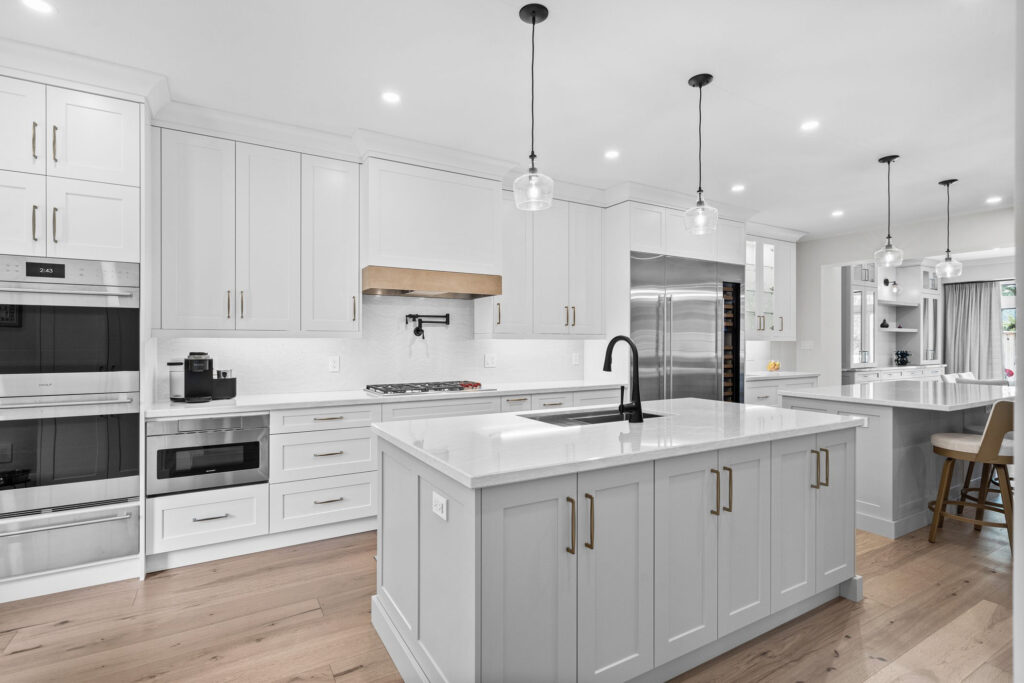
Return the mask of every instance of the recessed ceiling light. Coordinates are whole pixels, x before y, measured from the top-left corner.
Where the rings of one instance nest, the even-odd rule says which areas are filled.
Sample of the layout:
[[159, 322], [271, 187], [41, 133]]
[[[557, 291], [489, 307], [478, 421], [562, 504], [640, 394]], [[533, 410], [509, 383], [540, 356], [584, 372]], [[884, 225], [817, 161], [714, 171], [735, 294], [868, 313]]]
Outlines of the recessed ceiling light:
[[45, 0], [22, 0], [23, 5], [37, 12], [47, 14], [53, 13], [54, 8], [50, 3]]
[[805, 132], [816, 131], [820, 126], [820, 122], [816, 120], [809, 120], [801, 123], [800, 129]]
[[610, 149], [605, 151], [604, 155], [605, 159], [611, 160], [618, 159], [620, 155], [619, 151], [615, 149]]
[[385, 91], [381, 93], [381, 98], [385, 103], [392, 104], [397, 104], [401, 102], [401, 97], [399, 93], [392, 91]]
[[999, 204], [1002, 200], [1002, 196], [991, 196], [984, 201], [988, 204]]
[[834, 217], [841, 217], [844, 215], [844, 211], [840, 209], [838, 209], [831, 212], [831, 216]]
[[731, 191], [735, 193], [739, 193], [744, 191], [745, 189], [745, 185], [741, 184], [736, 184], [731, 187]]

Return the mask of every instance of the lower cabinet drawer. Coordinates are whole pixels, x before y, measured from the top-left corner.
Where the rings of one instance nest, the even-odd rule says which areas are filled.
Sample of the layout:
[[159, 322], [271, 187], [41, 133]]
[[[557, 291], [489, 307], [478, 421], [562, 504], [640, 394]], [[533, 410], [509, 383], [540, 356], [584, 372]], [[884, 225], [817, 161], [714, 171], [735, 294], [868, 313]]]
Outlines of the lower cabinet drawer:
[[484, 396], [486, 397], [415, 401], [384, 404], [382, 410], [382, 421], [423, 419], [427, 418], [495, 413], [501, 412], [501, 397], [495, 396]]
[[931, 368], [926, 368], [924, 371], [925, 376], [940, 376], [944, 374], [944, 368], [940, 367], [935, 367]]
[[370, 423], [381, 421], [381, 407], [378, 403], [377, 404], [351, 405], [270, 411], [270, 434], [346, 428], [369, 427]]
[[501, 412], [508, 412], [525, 411], [531, 409], [531, 397], [528, 395], [521, 395], [519, 396], [507, 396], [501, 397]]
[[775, 384], [766, 386], [760, 382], [752, 382], [746, 384], [744, 397], [745, 403], [750, 404], [770, 405], [774, 406], [778, 404], [778, 388]]
[[378, 469], [378, 459], [371, 446], [371, 432], [369, 428], [357, 428], [270, 435], [270, 482], [275, 483], [372, 471]]
[[153, 554], [268, 534], [268, 484], [251, 485], [165, 496], [147, 499], [147, 554]]
[[924, 376], [924, 371], [919, 369], [913, 370], [907, 370], [901, 371], [900, 376], [903, 378], [916, 378]]
[[534, 410], [553, 410], [570, 407], [574, 406], [572, 394], [542, 394], [533, 396], [531, 407]]
[[278, 532], [375, 516], [377, 512], [377, 473], [373, 472], [276, 484], [270, 485], [270, 532]]
[[[582, 407], [602, 405], [618, 405], [620, 401], [620, 393], [618, 389], [609, 389], [607, 390], [579, 391], [573, 393], [573, 406], [578, 407]], [[628, 400], [629, 396], [624, 396]]]
[[878, 374], [878, 380], [887, 380], [898, 379], [903, 376], [903, 372], [898, 370], [891, 371], [880, 371]]
[[876, 381], [879, 379], [879, 373], [875, 372], [870, 373], [855, 373], [855, 383], [862, 383]]

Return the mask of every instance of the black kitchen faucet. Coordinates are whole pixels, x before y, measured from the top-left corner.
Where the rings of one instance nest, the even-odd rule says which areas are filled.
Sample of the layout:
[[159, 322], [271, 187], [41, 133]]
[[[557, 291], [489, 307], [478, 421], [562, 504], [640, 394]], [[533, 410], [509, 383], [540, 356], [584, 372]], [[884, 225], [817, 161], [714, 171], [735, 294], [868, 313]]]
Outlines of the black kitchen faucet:
[[631, 402], [627, 404], [624, 402], [625, 386], [620, 387], [620, 400], [619, 411], [622, 415], [627, 416], [630, 423], [643, 423], [643, 412], [641, 402], [639, 384], [639, 357], [638, 350], [635, 344], [628, 336], [618, 335], [610, 340], [607, 346], [603, 369], [606, 373], [611, 371], [612, 355], [613, 349], [619, 341], [624, 341], [629, 345], [632, 355], [631, 380]]

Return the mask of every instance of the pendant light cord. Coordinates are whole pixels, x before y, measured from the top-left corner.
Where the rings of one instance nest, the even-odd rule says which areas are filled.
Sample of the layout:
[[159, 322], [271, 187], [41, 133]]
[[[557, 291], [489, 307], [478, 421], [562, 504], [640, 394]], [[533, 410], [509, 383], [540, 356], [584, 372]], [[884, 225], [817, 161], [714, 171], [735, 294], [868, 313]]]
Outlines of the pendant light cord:
[[535, 171], [535, 159], [536, 157], [534, 149], [535, 121], [534, 104], [535, 96], [535, 78], [534, 74], [535, 56], [535, 42], [536, 14], [534, 13], [532, 17], [531, 40], [531, 67], [530, 71], [531, 89], [531, 99], [530, 103], [531, 113], [531, 151], [530, 155], [531, 163], [531, 171]]
[[951, 254], [950, 249], [950, 188], [949, 184], [946, 184], [947, 198], [947, 245], [946, 254], [948, 260]]
[[887, 162], [887, 240], [891, 240], [891, 170], [892, 162], [891, 160]]
[[698, 88], [699, 93], [698, 108], [698, 193], [699, 199], [703, 192], [702, 185], [702, 99], [703, 85]]

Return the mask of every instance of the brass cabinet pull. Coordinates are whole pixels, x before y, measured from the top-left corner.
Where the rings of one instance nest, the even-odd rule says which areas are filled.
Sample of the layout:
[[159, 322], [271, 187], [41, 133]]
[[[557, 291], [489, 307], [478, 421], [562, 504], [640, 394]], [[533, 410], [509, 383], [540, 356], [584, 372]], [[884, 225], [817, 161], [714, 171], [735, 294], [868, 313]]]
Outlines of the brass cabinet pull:
[[781, 333], [784, 329], [784, 318], [783, 316], [779, 316], [779, 330]]
[[499, 302], [496, 304], [497, 308], [497, 325], [501, 325], [501, 303]]
[[344, 419], [344, 416], [333, 416], [329, 417], [314, 417], [313, 420], [316, 421], [331, 421], [340, 420]]
[[547, 402], [542, 404], [543, 407], [547, 407], [562, 406], [564, 402]]
[[38, 241], [37, 234], [37, 215], [39, 207], [38, 205], [33, 205], [32, 210], [32, 217], [31, 221], [32, 233], [32, 237], [33, 241]]
[[825, 454], [825, 480], [821, 485], [828, 487], [830, 480], [830, 456], [828, 448], [820, 448], [821, 452]]
[[240, 290], [240, 318], [244, 320], [244, 305], [245, 303], [244, 290]]
[[731, 467], [726, 466], [726, 467], [721, 468], [729, 474], [728, 487], [728, 505], [722, 508], [725, 512], [733, 512], [733, 471]]
[[572, 327], [576, 326], [576, 307], [572, 305]]
[[206, 517], [197, 518], [193, 516], [192, 520], [194, 523], [201, 522], [211, 521], [228, 518], [229, 514], [225, 512], [224, 514]]
[[756, 398], [760, 400], [769, 399], [770, 397], [770, 395], [757, 395]]
[[357, 305], [356, 296], [352, 296], [352, 321], [356, 321], [357, 317]]
[[227, 292], [227, 319], [231, 319], [231, 291], [230, 288]]
[[52, 237], [54, 244], [58, 243], [57, 236], [57, 218], [58, 208], [53, 206], [52, 213]]
[[505, 400], [510, 403], [519, 402], [523, 402], [528, 400], [528, 398], [524, 397], [520, 398], [510, 398]]
[[712, 515], [720, 515], [721, 510], [720, 479], [720, 471], [713, 467], [710, 471], [715, 474], [716, 480], [716, 507], [710, 511]]
[[36, 148], [37, 132], [38, 124], [35, 120], [32, 123], [32, 153], [33, 159], [38, 159], [38, 156]]
[[816, 450], [811, 450], [811, 454], [812, 453], [816, 455], [816, 475], [815, 477], [816, 483], [811, 485], [811, 488], [818, 489], [820, 488], [821, 482], [820, 476], [821, 474], [821, 455], [820, 451]]
[[569, 326], [569, 306], [565, 306], [565, 326]]
[[53, 160], [55, 163], [58, 161], [57, 154], [57, 135], [58, 127], [55, 125], [53, 125], [52, 130], [53, 130], [52, 147], [52, 152]]
[[323, 504], [339, 502], [344, 500], [343, 496], [338, 498], [330, 499], [319, 501], [314, 501], [314, 504], [318, 505]]
[[585, 498], [588, 499], [590, 504], [589, 509], [589, 541], [584, 544], [588, 549], [594, 549], [595, 535], [595, 497], [589, 493], [585, 493]]
[[314, 453], [313, 456], [316, 457], [323, 457], [341, 455], [345, 453], [342, 449], [338, 451], [325, 453]]
[[567, 497], [566, 500], [571, 504], [571, 545], [566, 548], [566, 551], [570, 554], [576, 554], [576, 541], [577, 535], [576, 528], [577, 524], [576, 515], [576, 503], [575, 499], [571, 497]]

